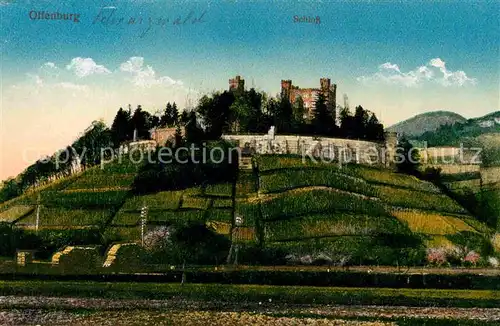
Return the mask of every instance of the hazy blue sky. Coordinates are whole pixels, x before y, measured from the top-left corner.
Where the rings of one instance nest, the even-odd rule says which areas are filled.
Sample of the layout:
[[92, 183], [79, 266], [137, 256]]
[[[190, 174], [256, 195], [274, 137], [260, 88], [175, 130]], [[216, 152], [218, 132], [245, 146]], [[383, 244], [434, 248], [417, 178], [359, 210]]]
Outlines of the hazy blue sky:
[[[500, 1], [191, 1], [106, 0], [98, 1], [43, 1], [0, 0], [1, 25], [0, 38], [2, 89], [1, 116], [1, 135], [2, 139], [0, 180], [18, 173], [41, 154], [50, 154], [71, 142], [91, 121], [102, 118], [109, 123], [120, 106], [141, 104], [151, 112], [163, 108], [167, 101], [177, 101], [182, 107], [188, 99], [195, 103], [199, 94], [226, 88], [229, 77], [239, 74], [245, 78], [247, 87], [254, 86], [273, 95], [279, 93], [280, 79], [292, 79], [295, 84], [305, 87], [318, 87], [320, 77], [330, 77], [338, 86], [338, 102], [346, 92], [352, 106], [360, 104], [376, 113], [387, 126], [419, 113], [438, 109], [451, 110], [468, 117], [479, 116], [499, 109], [499, 78]], [[33, 12], [79, 14], [79, 22], [36, 19]], [[319, 17], [320, 23], [294, 23], [295, 15]], [[184, 19], [193, 11], [186, 25], [172, 25], [176, 18]], [[201, 22], [191, 24], [192, 19], [201, 17]]]

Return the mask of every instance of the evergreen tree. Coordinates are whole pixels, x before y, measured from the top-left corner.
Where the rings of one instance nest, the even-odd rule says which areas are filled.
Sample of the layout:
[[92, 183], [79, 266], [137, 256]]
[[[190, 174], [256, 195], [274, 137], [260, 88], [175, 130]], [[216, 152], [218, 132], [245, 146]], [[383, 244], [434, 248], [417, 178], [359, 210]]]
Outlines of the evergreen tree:
[[374, 113], [372, 113], [370, 117], [366, 126], [366, 139], [370, 141], [380, 141], [384, 140], [384, 128], [383, 126], [378, 120]]
[[149, 121], [148, 123], [150, 128], [156, 128], [160, 126], [160, 118], [158, 116], [154, 115], [150, 115]]
[[173, 127], [178, 123], [179, 119], [179, 114], [176, 103], [170, 104], [172, 103], [168, 102], [165, 109], [163, 114], [160, 120], [160, 125], [163, 127]]
[[130, 119], [131, 119], [129, 112], [124, 110], [120, 108], [117, 113], [113, 121], [111, 128], [111, 132], [114, 145], [116, 149], [123, 141], [130, 140], [132, 136], [130, 127], [131, 125]]
[[348, 107], [345, 107], [340, 110], [339, 116], [340, 124], [340, 135], [341, 137], [350, 138], [353, 136], [353, 129], [354, 125], [353, 122], [353, 118], [350, 111]]
[[171, 112], [172, 108], [170, 102], [168, 102], [164, 111], [160, 118], [160, 126], [163, 127], [167, 127], [169, 123], [169, 113]]
[[368, 111], [367, 111], [361, 106], [357, 106], [355, 110], [355, 112], [353, 120], [353, 131], [355, 131], [355, 137], [359, 139], [366, 139], [367, 137], [367, 132], [366, 134], [369, 117]]
[[137, 137], [140, 139], [150, 139], [150, 114], [142, 109], [141, 105], [138, 105], [137, 109], [135, 110], [133, 115], [131, 119], [133, 130], [137, 130]]
[[293, 105], [293, 128], [295, 131], [300, 133], [304, 128], [305, 122], [305, 116], [304, 116], [306, 112], [305, 110], [304, 101], [302, 97], [298, 96], [295, 101]]
[[277, 128], [277, 130], [284, 133], [288, 133], [293, 131], [293, 109], [291, 104], [288, 98], [283, 97], [278, 101], [277, 113], [274, 119], [274, 124]]
[[179, 112], [177, 106], [178, 105], [174, 102], [172, 106], [171, 115], [170, 113], [169, 120], [172, 121], [173, 121], [172, 127], [177, 125], [179, 121]]
[[316, 100], [315, 104], [314, 117], [312, 122], [314, 129], [315, 134], [327, 135], [331, 135], [335, 127], [335, 122], [331, 113], [328, 109], [326, 102], [325, 96], [321, 93], [319, 93]]
[[187, 109], [183, 110], [181, 116], [180, 114], [179, 123], [180, 125], [184, 126], [188, 123], [189, 119], [189, 115]]
[[198, 144], [203, 142], [204, 139], [205, 141], [205, 136], [203, 130], [200, 126], [195, 111], [191, 111], [187, 113], [187, 121], [185, 129], [186, 135], [186, 141], [189, 143], [194, 143]]
[[175, 141], [175, 147], [177, 148], [181, 146], [182, 146], [184, 138], [183, 140], [183, 137], [181, 128], [182, 127], [178, 124], [176, 128], [175, 134], [174, 139], [175, 137], [174, 143]]
[[247, 102], [249, 106], [249, 112], [247, 118], [245, 132], [256, 133], [267, 132], [268, 128], [266, 118], [264, 112], [264, 104], [266, 100], [266, 96], [265, 93], [258, 92], [253, 88], [249, 89], [251, 90], [245, 92], [246, 103]]

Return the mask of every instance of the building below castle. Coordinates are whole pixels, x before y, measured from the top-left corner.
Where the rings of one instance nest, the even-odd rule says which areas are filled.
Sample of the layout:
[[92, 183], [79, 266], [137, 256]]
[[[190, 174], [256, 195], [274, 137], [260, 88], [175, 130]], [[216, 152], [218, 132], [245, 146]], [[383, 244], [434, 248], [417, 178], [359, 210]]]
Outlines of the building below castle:
[[[163, 127], [161, 128], [155, 128], [151, 130], [150, 131], [151, 139], [155, 141], [158, 146], [164, 146], [168, 142], [175, 146], [175, 136], [177, 128], [173, 127]], [[186, 133], [185, 127], [181, 127], [183, 128], [180, 128], [182, 138], [183, 137], [185, 137]]]

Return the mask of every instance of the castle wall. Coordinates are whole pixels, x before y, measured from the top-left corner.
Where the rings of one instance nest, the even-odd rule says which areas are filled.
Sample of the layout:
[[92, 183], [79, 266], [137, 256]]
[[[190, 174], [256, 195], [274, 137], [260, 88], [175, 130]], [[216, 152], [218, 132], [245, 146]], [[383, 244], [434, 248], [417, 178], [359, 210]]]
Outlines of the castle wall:
[[223, 135], [222, 138], [226, 140], [235, 142], [240, 148], [246, 152], [250, 149], [257, 154], [295, 154], [318, 158], [321, 158], [326, 161], [346, 162], [383, 166], [389, 166], [393, 161], [393, 159], [387, 160], [387, 149], [385, 143], [381, 143], [358, 140], [291, 135], [277, 135], [273, 137], [268, 135]]

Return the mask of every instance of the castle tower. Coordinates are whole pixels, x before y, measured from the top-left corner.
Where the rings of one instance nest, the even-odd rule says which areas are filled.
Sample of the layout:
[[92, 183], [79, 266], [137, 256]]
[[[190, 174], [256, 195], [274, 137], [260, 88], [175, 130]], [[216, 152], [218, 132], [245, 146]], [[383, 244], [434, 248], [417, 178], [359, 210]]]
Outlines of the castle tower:
[[234, 77], [236, 78], [229, 79], [229, 90], [231, 91], [235, 91], [235, 90], [239, 91], [243, 91], [244, 89], [244, 79], [240, 78], [242, 77], [238, 75]]
[[291, 101], [292, 80], [281, 80], [281, 97], [289, 99]]
[[325, 96], [327, 92], [329, 92], [331, 84], [331, 80], [328, 78], [320, 78], [320, 83], [321, 91], [325, 93]]

